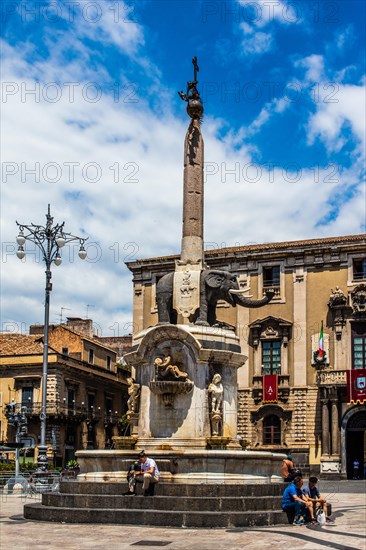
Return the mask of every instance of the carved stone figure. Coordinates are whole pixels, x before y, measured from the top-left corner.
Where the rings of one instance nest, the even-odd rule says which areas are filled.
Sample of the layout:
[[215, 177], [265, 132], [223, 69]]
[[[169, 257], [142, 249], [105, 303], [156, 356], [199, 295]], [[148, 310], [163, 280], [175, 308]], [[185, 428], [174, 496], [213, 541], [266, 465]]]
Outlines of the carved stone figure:
[[351, 299], [352, 303], [353, 313], [360, 316], [366, 316], [366, 284], [361, 284], [356, 286], [351, 293]]
[[208, 387], [208, 393], [211, 394], [211, 414], [221, 414], [221, 410], [223, 398], [223, 386], [221, 382], [222, 379], [220, 374], [217, 373], [213, 376], [212, 381]]
[[[257, 301], [241, 295], [250, 289], [240, 290], [237, 277], [229, 271], [206, 269], [201, 272], [200, 279], [200, 306], [196, 316], [195, 324], [199, 325], [212, 326], [216, 324], [216, 305], [219, 300], [223, 300], [234, 306], [238, 305], [251, 308], [258, 308], [268, 303], [274, 295], [274, 291], [267, 291], [265, 297]], [[170, 323], [175, 324], [174, 315], [172, 308], [174, 272], [163, 276], [158, 282], [156, 292], [158, 311], [158, 320], [160, 324], [165, 323]]]
[[137, 384], [134, 378], [133, 377], [129, 377], [127, 378], [128, 388], [128, 393], [129, 397], [127, 401], [128, 410], [126, 414], [138, 412], [137, 411], [138, 406], [138, 402], [140, 395], [140, 384]]
[[340, 288], [339, 286], [336, 286], [335, 290], [331, 289], [331, 293], [329, 299], [329, 304], [328, 304], [330, 308], [333, 308], [337, 306], [343, 306], [347, 304], [347, 299], [344, 293]]
[[171, 364], [171, 356], [169, 355], [164, 358], [160, 357], [156, 357], [154, 361], [154, 365], [157, 370], [157, 376], [160, 380], [160, 378], [177, 380], [182, 379], [187, 379], [188, 374], [182, 371], [176, 366]]

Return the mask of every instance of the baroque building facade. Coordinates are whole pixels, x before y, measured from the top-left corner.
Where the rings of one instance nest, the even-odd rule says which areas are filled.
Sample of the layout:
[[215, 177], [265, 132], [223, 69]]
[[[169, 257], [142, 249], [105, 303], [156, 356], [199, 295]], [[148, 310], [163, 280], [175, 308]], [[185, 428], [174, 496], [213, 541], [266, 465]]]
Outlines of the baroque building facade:
[[[126, 352], [130, 350], [131, 337], [114, 337], [104, 342], [104, 337], [98, 337], [93, 334], [92, 319], [68, 318], [66, 325], [50, 325], [49, 340], [46, 417], [46, 439], [48, 458], [56, 466], [66, 465], [67, 461], [74, 458], [75, 451], [81, 449], [99, 449], [110, 448], [113, 444], [113, 438], [123, 430], [121, 419], [127, 408], [127, 379], [129, 372], [121, 362], [120, 352]], [[19, 334], [1, 333], [0, 338], [0, 431], [2, 442], [15, 442], [15, 428], [9, 424], [6, 414], [6, 405], [14, 403], [16, 413], [25, 407], [28, 424], [28, 433], [23, 442], [28, 449], [28, 454], [37, 461], [37, 448], [40, 432], [40, 420], [42, 388], [43, 344], [44, 325], [32, 325], [29, 334]]]
[[[366, 454], [365, 432], [366, 426], [366, 410], [364, 401], [347, 402], [347, 371], [366, 368], [366, 235], [346, 236], [218, 249], [205, 252], [205, 262], [212, 269], [224, 269], [237, 274], [240, 289], [248, 288], [253, 299], [261, 299], [269, 289], [275, 293], [272, 301], [259, 309], [235, 308], [223, 301], [218, 303], [216, 313], [219, 326], [232, 328], [240, 338], [241, 349], [247, 360], [238, 370], [238, 433], [249, 449], [291, 452], [297, 465], [304, 471], [335, 478], [352, 476], [352, 461], [356, 458], [363, 464]], [[134, 334], [157, 324], [156, 284], [163, 275], [173, 271], [178, 255], [133, 261], [127, 264], [133, 275], [134, 294], [133, 313], [133, 326]], [[267, 375], [275, 375], [277, 388], [273, 399], [268, 399], [264, 382]], [[319, 356], [319, 339], [325, 352]], [[177, 324], [185, 322], [178, 314]]]

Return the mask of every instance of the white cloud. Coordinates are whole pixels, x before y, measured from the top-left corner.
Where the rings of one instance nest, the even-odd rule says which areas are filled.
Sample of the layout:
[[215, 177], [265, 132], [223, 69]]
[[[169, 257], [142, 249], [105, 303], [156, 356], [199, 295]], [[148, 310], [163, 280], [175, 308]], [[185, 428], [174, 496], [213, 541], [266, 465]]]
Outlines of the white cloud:
[[366, 97], [364, 85], [337, 85], [337, 92], [331, 103], [324, 100], [316, 104], [317, 109], [316, 113], [310, 116], [308, 123], [309, 134], [308, 135], [308, 141], [311, 145], [317, 137], [322, 140], [329, 151], [339, 151], [345, 143], [347, 138], [343, 132], [347, 124], [350, 126], [354, 137], [359, 143], [363, 152], [365, 145], [365, 127], [364, 122], [366, 118], [365, 103]]
[[315, 83], [324, 80], [324, 71], [325, 73], [324, 64], [324, 56], [316, 54], [312, 54], [295, 62], [295, 67], [305, 68], [305, 77], [304, 77], [307, 82]]
[[268, 33], [260, 32], [262, 31], [253, 32], [253, 28], [249, 27], [250, 30], [244, 29], [249, 26], [245, 23], [243, 23], [240, 25], [244, 32], [245, 36], [242, 42], [242, 52], [247, 55], [254, 54], [262, 54], [268, 51], [272, 48], [273, 40], [272, 35]]
[[139, 46], [143, 45], [144, 41], [142, 26], [136, 22], [134, 11], [134, 5], [123, 2], [116, 3], [114, 0], [102, 0], [104, 2], [94, 3], [95, 7], [93, 11], [93, 4], [88, 0], [81, 0], [78, 12], [78, 18], [76, 22], [79, 37], [87, 37], [102, 44], [112, 44], [121, 50], [129, 54], [136, 53]]
[[[275, 32], [273, 22], [282, 25], [296, 24], [300, 22], [299, 14], [292, 3], [286, 3], [279, 0], [256, 0], [256, 3], [251, 0], [237, 0], [241, 8], [244, 12], [241, 14], [244, 19], [240, 24], [240, 28], [245, 36], [242, 42], [242, 53], [245, 55], [258, 55], [263, 54], [273, 49], [275, 42]], [[270, 27], [270, 32], [264, 32], [264, 27]]]

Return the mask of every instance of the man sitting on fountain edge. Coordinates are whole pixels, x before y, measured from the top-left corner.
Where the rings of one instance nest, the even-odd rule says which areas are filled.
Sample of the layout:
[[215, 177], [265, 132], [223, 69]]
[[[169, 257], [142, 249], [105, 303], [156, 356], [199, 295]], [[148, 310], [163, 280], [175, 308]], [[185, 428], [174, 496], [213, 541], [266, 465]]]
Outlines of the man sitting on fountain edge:
[[155, 484], [159, 482], [160, 473], [156, 463], [152, 458], [147, 457], [144, 451], [141, 451], [138, 456], [139, 464], [140, 462], [141, 472], [135, 471], [134, 476], [130, 483], [130, 492], [126, 494], [132, 495], [136, 493], [136, 483], [139, 482], [143, 484], [143, 496], [153, 496], [154, 492], [154, 488]]

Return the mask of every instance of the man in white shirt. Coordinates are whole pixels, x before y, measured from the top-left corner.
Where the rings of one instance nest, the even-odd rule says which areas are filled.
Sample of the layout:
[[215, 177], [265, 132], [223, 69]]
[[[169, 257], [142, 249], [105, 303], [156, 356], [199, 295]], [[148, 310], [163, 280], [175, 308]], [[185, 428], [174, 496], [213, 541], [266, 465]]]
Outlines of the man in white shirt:
[[156, 463], [152, 458], [147, 457], [144, 451], [141, 451], [138, 456], [139, 464], [140, 462], [141, 472], [135, 472], [134, 477], [134, 489], [135, 491], [136, 482], [143, 482], [143, 496], [153, 496], [154, 492], [154, 488], [155, 484], [159, 482], [160, 473]]

